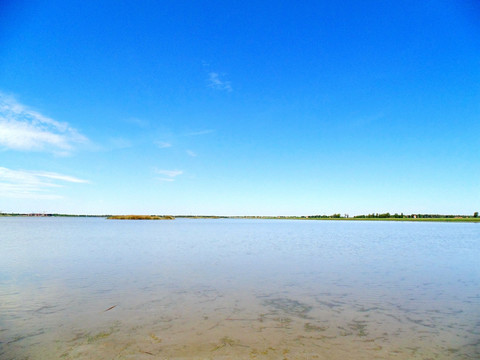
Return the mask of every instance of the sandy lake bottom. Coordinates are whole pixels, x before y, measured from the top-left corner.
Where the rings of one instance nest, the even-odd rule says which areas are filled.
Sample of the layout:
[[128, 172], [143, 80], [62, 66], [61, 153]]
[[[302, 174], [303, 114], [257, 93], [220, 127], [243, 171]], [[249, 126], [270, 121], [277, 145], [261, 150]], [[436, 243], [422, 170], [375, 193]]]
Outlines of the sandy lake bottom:
[[8, 253], [0, 256], [0, 359], [346, 359], [480, 359], [480, 270], [476, 259], [480, 258], [480, 227], [472, 224], [344, 224], [330, 223], [229, 221], [192, 221], [161, 223], [108, 223], [100, 219], [35, 220], [19, 219], [7, 222], [2, 219], [2, 227], [11, 239], [5, 242]]

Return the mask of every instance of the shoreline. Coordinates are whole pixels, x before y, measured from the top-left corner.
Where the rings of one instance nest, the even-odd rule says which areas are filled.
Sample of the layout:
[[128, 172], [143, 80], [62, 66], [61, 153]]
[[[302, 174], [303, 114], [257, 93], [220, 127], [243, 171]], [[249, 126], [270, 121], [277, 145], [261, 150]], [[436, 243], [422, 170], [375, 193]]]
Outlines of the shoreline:
[[453, 215], [442, 217], [390, 217], [386, 218], [376, 217], [335, 217], [295, 216], [227, 216], [205, 215], [116, 215], [87, 215], [65, 214], [33, 214], [11, 213], [1, 213], [0, 217], [82, 217], [80, 218], [92, 217], [105, 218], [111, 220], [171, 220], [184, 218], [185, 219], [240, 219], [273, 220], [294, 220], [317, 221], [391, 221], [400, 222], [404, 221], [415, 222], [452, 222], [475, 223], [480, 223], [480, 217], [467, 216], [463, 217], [453, 217]]

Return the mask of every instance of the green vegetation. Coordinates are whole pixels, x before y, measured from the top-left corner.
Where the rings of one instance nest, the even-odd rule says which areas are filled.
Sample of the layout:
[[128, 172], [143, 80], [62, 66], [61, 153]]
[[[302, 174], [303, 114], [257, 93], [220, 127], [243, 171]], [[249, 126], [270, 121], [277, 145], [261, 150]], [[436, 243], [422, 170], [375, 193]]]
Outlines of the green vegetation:
[[460, 215], [449, 215], [427, 214], [413, 214], [409, 215], [384, 213], [382, 214], [374, 213], [376, 214], [360, 215], [351, 217], [347, 214], [341, 215], [342, 214], [322, 215], [298, 216], [225, 216], [221, 217], [215, 216], [189, 216], [177, 215], [176, 218], [203, 218], [214, 219], [218, 218], [241, 219], [269, 219], [292, 220], [325, 220], [348, 221], [411, 221], [420, 222], [424, 221], [449, 222], [480, 222], [480, 217], [476, 216]]
[[402, 214], [378, 213], [373, 213], [365, 215], [356, 215], [352, 217], [347, 214], [341, 214], [337, 213], [330, 215], [289, 216], [227, 216], [205, 215], [178, 215], [174, 216], [166, 215], [84, 215], [62, 214], [30, 213], [26, 214], [18, 213], [4, 213], [0, 212], [0, 217], [22, 216], [27, 217], [100, 217], [109, 219], [124, 220], [172, 220], [176, 218], [197, 219], [271, 219], [294, 220], [319, 220], [362, 221], [412, 221], [461, 222], [467, 222], [480, 223], [479, 213], [475, 211], [473, 215], [452, 215], [430, 214], [412, 214], [408, 215], [401, 213]]
[[366, 215], [358, 215], [351, 217], [347, 214], [341, 215], [342, 214], [322, 215], [318, 215], [295, 217], [282, 217], [286, 219], [296, 219], [319, 220], [344, 220], [387, 221], [426, 221], [449, 222], [480, 222], [480, 218], [478, 216], [478, 212], [474, 212], [473, 216], [463, 215], [452, 215], [430, 214], [412, 214], [408, 215], [395, 213], [396, 214], [392, 214], [388, 213], [373, 213]]
[[162, 215], [163, 216], [154, 215], [117, 215], [115, 216], [111, 216], [107, 217], [107, 219], [120, 220], [173, 220], [176, 218], [172, 216]]
[[296, 300], [292, 300], [287, 298], [276, 298], [274, 299], [269, 299], [265, 300], [263, 304], [266, 306], [269, 306], [273, 308], [277, 311], [280, 311], [286, 314], [306, 319], [309, 318], [308, 313], [314, 308], [307, 304], [300, 302]]
[[109, 337], [112, 333], [112, 331], [108, 331], [110, 332], [100, 332], [94, 335], [89, 335], [87, 338], [87, 343], [90, 344], [98, 341], [99, 340]]
[[105, 217], [108, 215], [89, 215], [81, 214], [83, 215], [71, 214], [47, 213], [4, 213], [0, 212], [0, 217], [18, 216], [25, 217]]

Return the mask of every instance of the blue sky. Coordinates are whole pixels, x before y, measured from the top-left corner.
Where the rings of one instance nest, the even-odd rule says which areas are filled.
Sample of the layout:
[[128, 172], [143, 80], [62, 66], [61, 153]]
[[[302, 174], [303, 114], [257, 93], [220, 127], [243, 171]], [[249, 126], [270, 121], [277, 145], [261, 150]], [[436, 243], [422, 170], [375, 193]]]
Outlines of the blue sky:
[[54, 1], [4, 1], [0, 7], [0, 212], [48, 212], [94, 214], [207, 214], [230, 215], [297, 215], [382, 212], [471, 214], [480, 208], [480, 8], [474, 1], [324, 1], [283, 2], [223, 1], [142, 1], [138, 2]]

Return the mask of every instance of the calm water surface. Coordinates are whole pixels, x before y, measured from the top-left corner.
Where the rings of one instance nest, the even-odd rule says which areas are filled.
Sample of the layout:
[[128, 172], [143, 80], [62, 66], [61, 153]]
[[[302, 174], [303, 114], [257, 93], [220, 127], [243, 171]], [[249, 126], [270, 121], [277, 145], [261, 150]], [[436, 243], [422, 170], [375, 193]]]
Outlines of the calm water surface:
[[116, 221], [96, 218], [0, 218], [0, 359], [381, 359], [480, 359], [480, 224], [446, 223], [244, 220]]

